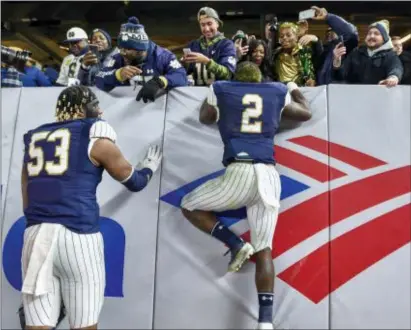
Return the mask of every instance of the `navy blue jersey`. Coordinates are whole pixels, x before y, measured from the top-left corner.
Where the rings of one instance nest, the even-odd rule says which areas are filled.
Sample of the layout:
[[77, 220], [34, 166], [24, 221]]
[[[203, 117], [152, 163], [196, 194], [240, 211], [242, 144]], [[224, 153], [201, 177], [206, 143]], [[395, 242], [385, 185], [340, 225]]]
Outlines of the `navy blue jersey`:
[[[231, 73], [235, 73], [236, 63], [236, 50], [233, 42], [220, 34], [211, 41], [207, 43], [204, 37], [200, 37], [199, 39], [191, 41], [188, 46], [192, 52], [197, 52], [202, 54], [213, 60], [214, 62], [227, 68]], [[219, 77], [207, 69], [208, 66], [200, 63], [193, 63], [188, 66], [187, 71], [188, 75], [192, 74], [196, 85], [199, 86], [209, 85], [213, 82], [219, 80], [225, 80], [229, 78], [225, 77]]]
[[274, 154], [274, 137], [279, 126], [281, 116], [281, 112], [285, 105], [287, 93], [287, 87], [279, 83], [245, 83], [239, 82], [221, 81], [213, 84], [212, 86], [215, 96], [215, 103], [219, 110], [219, 115], [218, 126], [224, 145], [224, 149], [223, 164], [226, 166], [232, 162], [237, 160], [242, 161], [251, 161], [255, 163], [275, 163]]
[[30, 131], [24, 135], [25, 150], [24, 155], [24, 162], [28, 175], [28, 207], [24, 210], [28, 226], [44, 223], [58, 223], [78, 233], [94, 233], [99, 231], [99, 208], [96, 198], [96, 189], [102, 178], [103, 168], [95, 166], [89, 159], [88, 150], [90, 139], [90, 130], [93, 124], [97, 122], [93, 129], [98, 128], [102, 132], [96, 133], [102, 136], [107, 133], [102, 131], [112, 127], [98, 119], [82, 119], [62, 122], [49, 123]]

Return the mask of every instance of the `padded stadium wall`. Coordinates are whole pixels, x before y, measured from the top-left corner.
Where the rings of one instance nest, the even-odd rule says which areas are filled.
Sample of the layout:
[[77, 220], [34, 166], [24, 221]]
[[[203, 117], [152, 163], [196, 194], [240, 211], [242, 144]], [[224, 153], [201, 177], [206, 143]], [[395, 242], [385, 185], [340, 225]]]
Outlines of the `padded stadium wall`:
[[[277, 160], [282, 183], [281, 211], [274, 239], [273, 260], [277, 275], [275, 286], [275, 325], [279, 328], [304, 329], [410, 329], [411, 291], [411, 262], [410, 241], [411, 203], [410, 140], [411, 86], [401, 86], [390, 89], [380, 86], [329, 85], [302, 89], [309, 101], [313, 112], [312, 120], [301, 124], [285, 121], [275, 139]], [[252, 329], [256, 326], [258, 309], [254, 279], [255, 266], [252, 259], [238, 274], [226, 274], [228, 256], [224, 245], [196, 229], [183, 218], [179, 206], [183, 196], [208, 179], [222, 174], [222, 144], [216, 127], [202, 126], [198, 120], [199, 109], [208, 89], [191, 87], [179, 88], [149, 104], [135, 101], [136, 90], [124, 86], [108, 94], [96, 90], [106, 119], [118, 133], [118, 144], [130, 162], [137, 164], [145, 155], [146, 148], [151, 144], [160, 144], [164, 152], [163, 165], [143, 192], [132, 194], [105, 173], [102, 184], [98, 187], [98, 198], [101, 208], [101, 230], [104, 237], [107, 279], [105, 294], [106, 298], [99, 324], [100, 329]], [[20, 261], [24, 227], [20, 186], [23, 151], [22, 137], [26, 131], [54, 119], [54, 107], [61, 88], [44, 88], [2, 89], [2, 238], [1, 329], [19, 329], [17, 310], [20, 304], [21, 274]], [[249, 235], [245, 209], [217, 214], [231, 229], [246, 239]], [[66, 319], [60, 328], [68, 328]]]

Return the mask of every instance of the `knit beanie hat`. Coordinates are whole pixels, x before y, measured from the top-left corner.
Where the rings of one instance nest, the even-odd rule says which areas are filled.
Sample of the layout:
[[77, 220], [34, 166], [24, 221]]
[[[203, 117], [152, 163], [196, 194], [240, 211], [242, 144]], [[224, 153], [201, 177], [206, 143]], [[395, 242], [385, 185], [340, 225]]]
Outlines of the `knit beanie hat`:
[[112, 47], [112, 39], [109, 33], [103, 29], [97, 28], [95, 29], [94, 29], [90, 35], [90, 39], [92, 39], [93, 35], [98, 32], [99, 32], [104, 35], [104, 36], [107, 40], [108, 44], [108, 48], [111, 49]]
[[390, 38], [389, 37], [389, 21], [387, 20], [381, 20], [370, 25], [369, 28], [369, 29], [374, 28], [376, 28], [381, 34], [383, 38], [384, 43], [388, 42]]
[[120, 33], [119, 34], [117, 43], [119, 48], [129, 49], [133, 49], [139, 51], [146, 51], [149, 47], [149, 40], [148, 36], [145, 31], [143, 25], [139, 24], [139, 20], [135, 17], [130, 17], [127, 23], [121, 25]]

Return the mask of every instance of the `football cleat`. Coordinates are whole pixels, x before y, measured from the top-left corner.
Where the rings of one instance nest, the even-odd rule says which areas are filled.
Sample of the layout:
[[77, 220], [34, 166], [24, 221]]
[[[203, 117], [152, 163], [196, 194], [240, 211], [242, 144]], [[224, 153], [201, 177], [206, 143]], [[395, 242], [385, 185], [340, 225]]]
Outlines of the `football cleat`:
[[231, 259], [228, 267], [228, 271], [231, 272], [236, 272], [240, 270], [243, 265], [255, 252], [253, 247], [250, 243], [246, 242], [244, 242], [242, 246], [239, 248], [233, 251], [234, 250], [230, 250], [227, 252], [231, 252]]

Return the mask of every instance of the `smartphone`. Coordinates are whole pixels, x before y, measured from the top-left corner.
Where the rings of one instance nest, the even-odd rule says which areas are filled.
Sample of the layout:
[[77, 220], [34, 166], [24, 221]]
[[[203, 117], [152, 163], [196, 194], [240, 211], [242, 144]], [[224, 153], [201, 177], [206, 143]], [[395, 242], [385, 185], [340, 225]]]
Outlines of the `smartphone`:
[[341, 45], [344, 46], [344, 38], [341, 34], [339, 37], [339, 42], [343, 44]]
[[299, 12], [299, 20], [303, 20], [310, 19], [314, 17], [315, 17], [315, 10], [313, 9], [310, 9], [306, 10]]
[[241, 47], [244, 47], [248, 45], [248, 39], [246, 38], [242, 38]]
[[98, 46], [96, 45], [90, 44], [89, 47], [90, 51], [97, 56], [99, 55], [99, 53]]
[[189, 48], [184, 48], [183, 51], [184, 55], [187, 55], [191, 53], [191, 49]]

